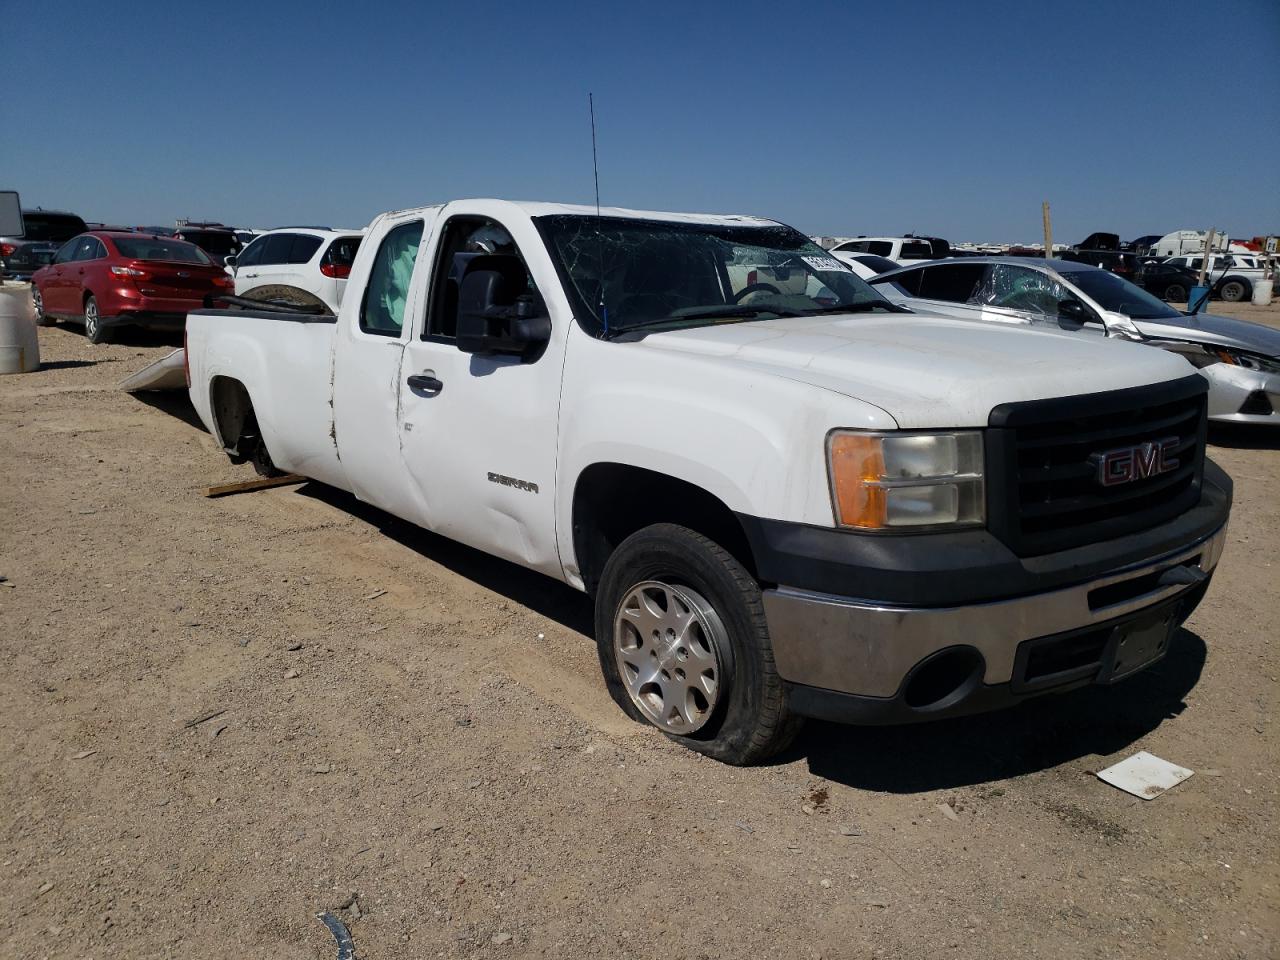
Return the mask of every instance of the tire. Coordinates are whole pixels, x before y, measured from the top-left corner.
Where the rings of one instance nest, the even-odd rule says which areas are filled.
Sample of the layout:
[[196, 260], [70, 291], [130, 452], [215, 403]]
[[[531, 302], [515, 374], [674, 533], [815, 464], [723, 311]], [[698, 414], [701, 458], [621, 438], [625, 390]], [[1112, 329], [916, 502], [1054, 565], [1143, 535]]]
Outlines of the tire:
[[1219, 287], [1218, 294], [1222, 300], [1229, 302], [1238, 302], [1246, 298], [1251, 292], [1248, 284], [1245, 280], [1237, 278], [1227, 278]]
[[96, 298], [91, 295], [86, 298], [84, 306], [84, 315], [85, 335], [92, 344], [104, 344], [110, 341], [110, 330], [102, 323], [98, 308]]
[[1188, 289], [1181, 284], [1174, 283], [1169, 285], [1165, 290], [1162, 299], [1168, 302], [1186, 303], [1188, 299]]
[[35, 314], [35, 322], [37, 326], [46, 327], [54, 326], [56, 322], [54, 318], [50, 317], [43, 312], [43, 303], [41, 294], [38, 289], [33, 287], [32, 292], [33, 305]]
[[254, 442], [253, 452], [249, 455], [249, 459], [256, 473], [260, 476], [269, 478], [283, 475], [283, 471], [274, 466], [265, 442], [258, 436]]
[[737, 766], [758, 763], [788, 747], [803, 722], [789, 711], [784, 686], [776, 671], [759, 586], [743, 566], [717, 543], [687, 528], [665, 523], [646, 527], [626, 539], [609, 557], [598, 586], [595, 605], [595, 631], [602, 672], [612, 698], [630, 718], [658, 727], [670, 739], [721, 762]]

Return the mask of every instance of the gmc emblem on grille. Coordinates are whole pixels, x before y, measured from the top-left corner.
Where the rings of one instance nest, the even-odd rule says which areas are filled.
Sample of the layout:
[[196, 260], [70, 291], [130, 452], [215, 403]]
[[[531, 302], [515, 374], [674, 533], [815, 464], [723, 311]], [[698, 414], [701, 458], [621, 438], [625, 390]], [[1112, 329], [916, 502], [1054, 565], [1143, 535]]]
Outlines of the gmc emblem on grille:
[[1171, 454], [1179, 442], [1179, 437], [1170, 437], [1155, 441], [1093, 454], [1088, 458], [1096, 465], [1098, 483], [1107, 487], [1123, 484], [1173, 471], [1179, 466], [1179, 460]]

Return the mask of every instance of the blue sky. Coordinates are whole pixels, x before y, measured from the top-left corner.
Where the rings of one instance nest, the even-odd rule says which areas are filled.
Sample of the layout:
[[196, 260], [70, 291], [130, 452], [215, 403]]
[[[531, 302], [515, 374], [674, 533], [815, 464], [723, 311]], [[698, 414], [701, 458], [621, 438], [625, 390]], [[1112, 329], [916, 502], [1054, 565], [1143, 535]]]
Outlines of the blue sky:
[[208, 2], [204, 3], [0, 2], [0, 53], [8, 94], [0, 103], [0, 189], [20, 189], [25, 204], [72, 209], [90, 220], [146, 225], [188, 215], [261, 228], [296, 222], [360, 226], [381, 210], [473, 196], [589, 202], [592, 192], [587, 92], [596, 93], [602, 202], [619, 206], [759, 214], [784, 220], [809, 233], [875, 234], [911, 231], [961, 240], [1031, 241], [1040, 237], [1040, 203], [1052, 202], [1056, 240], [1077, 241], [1095, 229], [1135, 235], [1214, 226], [1240, 236], [1280, 231], [1280, 2], [1044, 3], [652, 3]]

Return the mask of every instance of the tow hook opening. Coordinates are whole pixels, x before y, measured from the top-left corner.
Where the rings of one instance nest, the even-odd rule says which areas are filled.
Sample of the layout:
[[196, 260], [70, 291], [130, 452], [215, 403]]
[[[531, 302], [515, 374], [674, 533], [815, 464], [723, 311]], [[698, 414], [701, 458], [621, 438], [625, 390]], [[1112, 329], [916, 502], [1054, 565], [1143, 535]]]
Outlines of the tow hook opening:
[[956, 703], [971, 693], [981, 681], [985, 665], [981, 654], [974, 647], [962, 646], [939, 651], [917, 664], [910, 673], [904, 686], [903, 698], [910, 708], [922, 711], [943, 709]]

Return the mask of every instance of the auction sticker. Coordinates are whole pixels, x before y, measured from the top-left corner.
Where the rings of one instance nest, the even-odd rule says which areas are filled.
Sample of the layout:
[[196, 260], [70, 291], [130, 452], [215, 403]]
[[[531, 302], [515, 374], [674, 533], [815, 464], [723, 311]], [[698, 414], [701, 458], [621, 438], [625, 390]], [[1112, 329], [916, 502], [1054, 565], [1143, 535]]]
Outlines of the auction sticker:
[[816, 271], [842, 271], [848, 269], [843, 263], [836, 259], [831, 257], [811, 256], [802, 256], [803, 261]]

